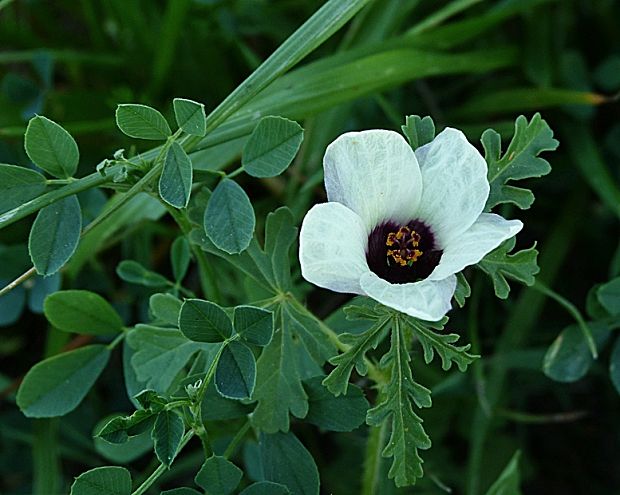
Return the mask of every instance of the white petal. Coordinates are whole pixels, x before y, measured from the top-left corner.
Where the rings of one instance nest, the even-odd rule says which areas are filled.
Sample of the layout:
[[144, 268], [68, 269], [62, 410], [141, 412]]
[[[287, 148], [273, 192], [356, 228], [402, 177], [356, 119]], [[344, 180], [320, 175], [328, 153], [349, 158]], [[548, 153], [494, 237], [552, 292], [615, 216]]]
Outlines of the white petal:
[[504, 241], [516, 235], [524, 226], [520, 220], [507, 220], [496, 214], [483, 213], [470, 228], [458, 237], [451, 239], [444, 251], [439, 264], [427, 279], [432, 280], [438, 280], [443, 279], [452, 274], [457, 273], [467, 266], [478, 263], [484, 256], [497, 247]]
[[344, 204], [359, 215], [369, 231], [381, 221], [389, 219], [404, 223], [413, 218], [419, 204], [422, 192], [422, 181], [417, 160], [410, 146], [400, 134], [387, 130], [369, 130], [343, 134], [327, 147], [324, 159], [325, 185], [329, 200]]
[[321, 287], [330, 289], [334, 291], [359, 294], [363, 293], [360, 286], [359, 281], [362, 274], [369, 271], [365, 255], [367, 240], [366, 230], [359, 216], [344, 205], [334, 202], [315, 205], [306, 215], [301, 226], [299, 258], [303, 277], [310, 282]]
[[451, 300], [456, 287], [456, 277], [452, 275], [442, 280], [433, 281], [426, 279], [419, 282], [403, 284], [392, 284], [380, 278], [372, 272], [368, 272], [361, 277], [361, 287], [367, 295], [385, 305], [417, 318], [429, 321], [438, 321], [451, 309]]
[[423, 192], [419, 210], [419, 218], [429, 225], [436, 237], [440, 248], [445, 248], [452, 237], [457, 237], [469, 228], [479, 216], [483, 209], [489, 194], [489, 186], [487, 178], [487, 166], [483, 157], [467, 140], [462, 132], [446, 127], [432, 142], [417, 149], [415, 153], [420, 165], [423, 182]]

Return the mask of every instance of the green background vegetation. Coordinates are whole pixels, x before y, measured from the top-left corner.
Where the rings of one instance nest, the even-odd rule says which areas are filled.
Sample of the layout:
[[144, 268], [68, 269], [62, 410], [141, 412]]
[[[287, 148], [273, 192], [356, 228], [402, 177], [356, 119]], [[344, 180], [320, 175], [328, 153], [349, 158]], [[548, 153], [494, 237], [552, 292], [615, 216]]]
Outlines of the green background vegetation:
[[[516, 284], [508, 301], [498, 301], [488, 280], [478, 270], [467, 273], [473, 291], [468, 306], [453, 313], [448, 327], [484, 357], [465, 372], [443, 372], [439, 364], [425, 365], [415, 349], [413, 371], [433, 393], [433, 408], [420, 412], [434, 447], [423, 453], [426, 476], [413, 488], [396, 490], [389, 480], [376, 493], [442, 493], [446, 485], [456, 494], [484, 494], [517, 450], [521, 451], [522, 493], [609, 495], [620, 490], [620, 378], [610, 381], [610, 363], [620, 369], [620, 351], [612, 352], [615, 334], [606, 327], [598, 334], [599, 359], [592, 363], [579, 332], [561, 362], [542, 367], [549, 346], [567, 326], [574, 325], [576, 309], [588, 320], [611, 321], [598, 302], [595, 286], [620, 275], [619, 217], [620, 128], [618, 94], [620, 90], [620, 3], [612, 0], [427, 1], [375, 0], [307, 59], [243, 109], [224, 143], [191, 155], [196, 170], [236, 169], [242, 148], [256, 122], [252, 116], [257, 110], [294, 119], [304, 125], [305, 139], [295, 161], [283, 176], [259, 180], [246, 175], [237, 178], [253, 202], [261, 232], [265, 214], [284, 204], [292, 210], [298, 226], [310, 205], [323, 200], [321, 159], [327, 143], [344, 131], [377, 128], [399, 129], [406, 115], [431, 115], [437, 127], [460, 127], [477, 146], [482, 132], [491, 126], [509, 140], [516, 116], [540, 111], [560, 142], [559, 150], [544, 157], [553, 165], [551, 174], [526, 184], [536, 194], [536, 203], [526, 212], [504, 205], [504, 216], [521, 218], [526, 225], [517, 242], [518, 249], [538, 243], [541, 286], [522, 288]], [[78, 177], [92, 173], [97, 163], [124, 147], [128, 156], [151, 147], [126, 137], [115, 127], [114, 112], [118, 103], [140, 102], [158, 108], [173, 122], [172, 97], [183, 97], [204, 103], [208, 114], [324, 2], [320, 0], [209, 0], [0, 1], [0, 163], [29, 165], [22, 142], [27, 120], [40, 113], [69, 129], [81, 148]], [[147, 319], [149, 289], [121, 282], [114, 269], [120, 260], [131, 259], [171, 277], [168, 252], [179, 231], [162, 209], [136, 207], [109, 233], [80, 248], [60, 277], [33, 279], [0, 301], [0, 492], [27, 493], [55, 485], [67, 489], [75, 475], [110, 462], [104, 446], [91, 439], [96, 423], [113, 412], [133, 410], [123, 386], [122, 357], [117, 352], [86, 400], [71, 414], [58, 419], [26, 420], [15, 404], [15, 391], [25, 373], [43, 357], [96, 341], [90, 336], [73, 336], [51, 329], [41, 312], [43, 295], [60, 287], [88, 289], [103, 295], [119, 311], [127, 325]], [[293, 423], [293, 430], [311, 452], [319, 468], [324, 493], [359, 494], [367, 427], [348, 433], [326, 433], [307, 423]], [[31, 217], [0, 231], [0, 280], [5, 284], [31, 266], [26, 249]], [[189, 485], [204, 458], [198, 444], [192, 445], [161, 479], [160, 488]], [[243, 280], [216, 261], [222, 305], [243, 304]], [[310, 309], [324, 318], [347, 302], [347, 297], [303, 286]], [[93, 219], [105, 204], [108, 193], [92, 190], [80, 196], [85, 222]], [[125, 460], [137, 478], [153, 469], [151, 455]], [[195, 289], [200, 284], [194, 269], [186, 284]], [[292, 275], [300, 281], [296, 263]]]

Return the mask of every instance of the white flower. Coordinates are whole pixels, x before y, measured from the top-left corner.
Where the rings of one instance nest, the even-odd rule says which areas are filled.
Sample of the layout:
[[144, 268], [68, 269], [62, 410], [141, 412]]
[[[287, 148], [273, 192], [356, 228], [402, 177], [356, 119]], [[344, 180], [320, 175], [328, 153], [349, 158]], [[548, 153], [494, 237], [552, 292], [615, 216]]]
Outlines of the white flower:
[[447, 128], [430, 143], [414, 151], [399, 133], [386, 130], [373, 130], [347, 133], [339, 137], [327, 148], [324, 160], [325, 185], [329, 202], [316, 205], [307, 213], [300, 231], [300, 260], [303, 277], [318, 286], [340, 292], [366, 295], [385, 305], [415, 317], [431, 321], [439, 320], [449, 311], [456, 284], [456, 274], [466, 267], [477, 263], [488, 253], [521, 230], [523, 224], [517, 220], [507, 220], [496, 214], [482, 213], [490, 191], [485, 160], [458, 130]]

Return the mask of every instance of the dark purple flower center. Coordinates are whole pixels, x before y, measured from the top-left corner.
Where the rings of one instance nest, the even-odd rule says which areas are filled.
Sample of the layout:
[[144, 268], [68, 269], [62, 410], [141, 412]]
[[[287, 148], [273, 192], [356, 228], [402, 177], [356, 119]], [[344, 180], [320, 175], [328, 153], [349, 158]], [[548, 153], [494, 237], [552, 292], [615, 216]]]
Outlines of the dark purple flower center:
[[406, 283], [419, 281], [429, 276], [441, 259], [442, 251], [436, 244], [434, 235], [429, 227], [419, 220], [412, 220], [404, 225], [400, 225], [392, 221], [386, 221], [376, 226], [369, 235], [366, 257], [370, 269], [381, 278], [391, 283]]

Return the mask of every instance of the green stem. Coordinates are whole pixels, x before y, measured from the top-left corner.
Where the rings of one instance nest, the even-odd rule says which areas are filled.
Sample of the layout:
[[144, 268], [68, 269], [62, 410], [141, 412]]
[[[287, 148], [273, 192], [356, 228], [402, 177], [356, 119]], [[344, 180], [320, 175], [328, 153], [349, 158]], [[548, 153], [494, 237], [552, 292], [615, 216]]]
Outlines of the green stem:
[[107, 347], [109, 350], [113, 350], [119, 343], [123, 341], [126, 335], [126, 334], [125, 330], [118, 335], [116, 337]]
[[43, 495], [59, 492], [60, 486], [60, 462], [58, 456], [57, 442], [58, 426], [58, 418], [46, 418], [34, 420], [34, 428], [33, 462], [34, 466], [33, 479], [33, 493], [36, 495]]
[[[378, 493], [379, 486], [379, 482], [382, 478], [382, 472], [383, 458], [381, 454], [386, 437], [388, 422], [384, 421], [379, 427], [370, 427], [366, 445], [365, 457], [363, 467], [363, 471], [361, 495], [374, 495]], [[377, 397], [377, 404], [382, 399]]]
[[556, 301], [570, 313], [576, 321], [582, 332], [587, 343], [593, 359], [598, 359], [598, 353], [595, 341], [587, 324], [577, 307], [565, 298], [548, 287], [540, 281], [536, 281], [532, 288], [546, 295]]
[[61, 188], [49, 192], [27, 202], [11, 210], [0, 215], [0, 229], [8, 226], [15, 222], [20, 220], [31, 214], [64, 198], [92, 188], [97, 187], [112, 181], [115, 174], [120, 171], [121, 166], [113, 166], [106, 169], [106, 174], [95, 173], [75, 181]]
[[[137, 488], [133, 491], [131, 495], [141, 495], [145, 493], [153, 484], [168, 468], [165, 464], [160, 464], [150, 476]], [[181, 451], [195, 434], [193, 430], [188, 430], [182, 439], [177, 452]]]
[[223, 455], [228, 460], [235, 452], [239, 444], [243, 439], [250, 428], [251, 424], [248, 419], [244, 424], [238, 431], [226, 449]]

